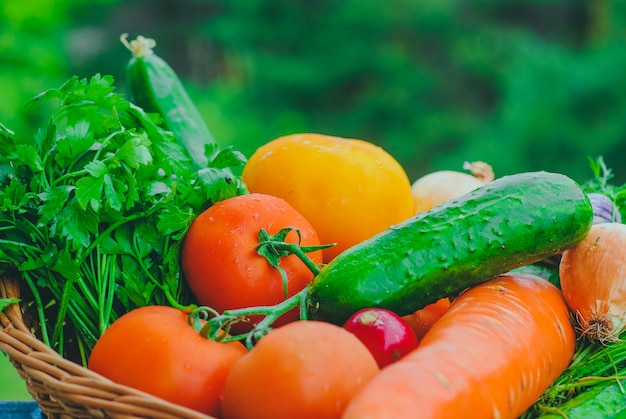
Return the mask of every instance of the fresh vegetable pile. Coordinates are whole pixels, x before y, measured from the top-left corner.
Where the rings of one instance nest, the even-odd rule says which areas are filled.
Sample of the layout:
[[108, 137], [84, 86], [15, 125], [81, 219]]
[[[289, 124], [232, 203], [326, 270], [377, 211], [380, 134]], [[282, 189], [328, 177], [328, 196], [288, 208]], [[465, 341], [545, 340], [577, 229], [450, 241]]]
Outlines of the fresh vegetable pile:
[[237, 151], [218, 145], [172, 69], [152, 51], [154, 41], [141, 37], [129, 43], [123, 35], [122, 42], [134, 53], [128, 67], [129, 99], [116, 92], [111, 76], [73, 77], [62, 86], [37, 95], [29, 105], [54, 104], [48, 123], [30, 140], [0, 124], [0, 273], [21, 279], [22, 300], [0, 299], [0, 308], [20, 302], [37, 337], [63, 355], [120, 384], [133, 387], [215, 418], [455, 418], [468, 416], [489, 418], [614, 417], [626, 409], [626, 394], [621, 383], [626, 375], [626, 302], [626, 229], [621, 222], [626, 206], [626, 186], [615, 185], [602, 159], [590, 160], [592, 175], [583, 185], [559, 173], [533, 172], [496, 177], [488, 163], [476, 162], [463, 166], [473, 174], [451, 171], [434, 172], [411, 183], [400, 164], [384, 150], [366, 141], [309, 133], [285, 135], [262, 146], [248, 159]]

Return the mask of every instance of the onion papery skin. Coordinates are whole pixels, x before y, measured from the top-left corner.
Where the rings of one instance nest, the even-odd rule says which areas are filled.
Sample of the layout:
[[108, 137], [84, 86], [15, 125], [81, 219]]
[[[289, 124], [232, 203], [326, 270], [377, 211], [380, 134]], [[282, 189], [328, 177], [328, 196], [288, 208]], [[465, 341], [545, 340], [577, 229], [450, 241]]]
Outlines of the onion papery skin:
[[624, 329], [626, 314], [626, 225], [619, 223], [601, 223], [592, 225], [587, 237], [573, 247], [563, 252], [559, 267], [560, 282], [564, 297], [578, 324], [579, 336], [603, 343], [609, 343], [616, 340]]
[[476, 162], [464, 162], [464, 169], [469, 170], [471, 174], [457, 171], [447, 170], [442, 170], [429, 173], [416, 180], [412, 185], [411, 189], [415, 205], [415, 214], [429, 210], [445, 202], [463, 195], [494, 180], [494, 173], [492, 168], [489, 164], [478, 161]]
[[438, 171], [426, 175], [415, 182], [412, 186], [416, 214], [431, 209], [440, 204], [469, 192], [483, 185], [481, 181], [471, 175], [465, 173], [452, 171]]

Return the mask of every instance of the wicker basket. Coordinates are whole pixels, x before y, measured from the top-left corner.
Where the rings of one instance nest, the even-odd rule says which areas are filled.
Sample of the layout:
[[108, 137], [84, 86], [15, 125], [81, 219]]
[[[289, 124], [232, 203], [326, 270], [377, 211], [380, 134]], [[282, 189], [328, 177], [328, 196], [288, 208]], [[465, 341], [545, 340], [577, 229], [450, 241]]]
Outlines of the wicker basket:
[[[39, 340], [30, 330], [23, 318], [24, 308], [14, 303], [0, 314], [0, 350], [6, 353], [20, 375], [24, 379], [28, 391], [39, 405], [43, 413], [49, 418], [192, 418], [212, 419], [211, 417], [189, 409], [176, 405], [134, 389], [117, 384], [63, 357]], [[16, 279], [4, 276], [0, 278], [0, 298], [20, 297], [19, 283]]]

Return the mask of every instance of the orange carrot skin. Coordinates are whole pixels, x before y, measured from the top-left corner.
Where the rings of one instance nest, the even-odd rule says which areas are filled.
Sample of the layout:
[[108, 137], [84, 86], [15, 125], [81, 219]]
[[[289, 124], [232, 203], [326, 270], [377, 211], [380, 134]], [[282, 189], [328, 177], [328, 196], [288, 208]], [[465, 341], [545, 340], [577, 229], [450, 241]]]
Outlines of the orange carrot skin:
[[450, 306], [451, 302], [450, 298], [444, 297], [437, 301], [417, 310], [413, 313], [403, 316], [402, 317], [415, 333], [417, 337], [421, 340], [431, 327], [440, 319]]
[[381, 371], [349, 404], [342, 419], [441, 419], [461, 417], [511, 419], [517, 418], [529, 408], [570, 363], [574, 353], [576, 336], [561, 291], [545, 280], [530, 274], [510, 273], [472, 288], [461, 294], [428, 332], [417, 349]]

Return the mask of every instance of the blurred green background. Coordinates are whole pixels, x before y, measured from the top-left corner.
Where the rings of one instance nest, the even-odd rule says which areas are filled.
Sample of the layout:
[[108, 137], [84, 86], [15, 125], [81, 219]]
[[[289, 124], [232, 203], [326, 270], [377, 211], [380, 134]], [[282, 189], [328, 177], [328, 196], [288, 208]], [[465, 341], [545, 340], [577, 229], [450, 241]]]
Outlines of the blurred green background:
[[[626, 170], [622, 162], [626, 149], [626, 2], [615, 0], [385, 0], [314, 0], [58, 0], [0, 1], [0, 121], [20, 136], [31, 136], [47, 117], [45, 108], [27, 109], [22, 106], [38, 92], [58, 86], [74, 74], [87, 78], [96, 73], [113, 75], [119, 91], [125, 92], [125, 67], [131, 55], [119, 41], [120, 34], [152, 36], [158, 42], [155, 52], [167, 61], [181, 77], [220, 145], [232, 145], [249, 156], [259, 145], [279, 136], [296, 132], [315, 132], [368, 140], [382, 146], [402, 163], [412, 181], [428, 172], [441, 169], [461, 170], [465, 160], [482, 160], [492, 164], [497, 176], [531, 170], [558, 171], [583, 182], [591, 175], [588, 159], [602, 156], [620, 184], [626, 181]], [[4, 376], [5, 358], [0, 359], [0, 399], [17, 398], [14, 381]]]

